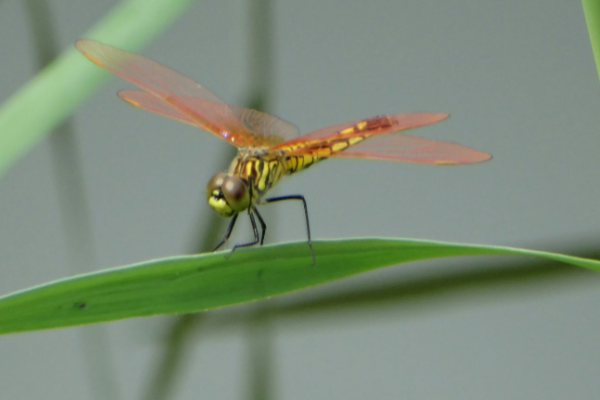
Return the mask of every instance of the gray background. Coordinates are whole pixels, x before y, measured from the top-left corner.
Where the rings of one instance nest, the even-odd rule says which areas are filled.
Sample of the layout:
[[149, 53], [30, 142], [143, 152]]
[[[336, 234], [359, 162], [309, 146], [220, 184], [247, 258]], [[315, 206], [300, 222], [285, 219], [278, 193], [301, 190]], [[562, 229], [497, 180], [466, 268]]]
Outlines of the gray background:
[[[373, 161], [331, 160], [280, 183], [275, 193], [303, 193], [308, 200], [314, 237], [393, 236], [516, 246], [570, 252], [583, 245], [593, 246], [600, 229], [598, 172], [600, 168], [600, 89], [580, 2], [556, 1], [410, 1], [274, 0], [275, 38], [272, 113], [298, 125], [302, 132], [345, 121], [387, 113], [419, 111], [451, 112], [452, 119], [411, 133], [437, 139], [451, 140], [494, 154], [493, 161], [478, 165], [448, 168]], [[272, 325], [275, 399], [425, 399], [593, 399], [600, 393], [599, 279], [590, 273], [576, 285], [565, 282], [455, 298], [428, 305], [381, 306], [319, 315], [311, 319], [280, 319]], [[116, 90], [130, 86], [115, 78], [80, 108], [75, 116], [93, 227], [97, 269], [189, 252], [193, 233], [212, 211], [204, 201], [205, 182], [219, 169], [221, 141], [194, 128], [131, 108], [115, 97]], [[0, 294], [70, 275], [48, 145], [45, 141], [12, 167], [0, 182]], [[199, 1], [144, 54], [203, 83], [227, 102], [241, 105], [248, 93], [248, 7], [243, 0]], [[81, 347], [82, 327], [0, 337], [0, 399], [91, 399]], [[247, 332], [241, 325], [227, 330], [205, 329], [193, 347], [172, 398], [237, 399], [247, 397]], [[139, 398], [161, 349], [161, 339], [170, 316], [106, 323], [121, 398]], [[6, 0], [0, 3], [0, 100], [5, 100], [35, 73], [29, 20], [20, 1]], [[285, 302], [405, 276], [489, 265], [482, 258], [407, 264], [270, 301]], [[113, 2], [58, 0], [50, 2], [61, 47], [67, 48], [112, 7]], [[292, 203], [263, 208], [269, 227], [268, 243], [304, 239], [301, 211]], [[237, 240], [250, 236], [246, 222], [237, 227]]]

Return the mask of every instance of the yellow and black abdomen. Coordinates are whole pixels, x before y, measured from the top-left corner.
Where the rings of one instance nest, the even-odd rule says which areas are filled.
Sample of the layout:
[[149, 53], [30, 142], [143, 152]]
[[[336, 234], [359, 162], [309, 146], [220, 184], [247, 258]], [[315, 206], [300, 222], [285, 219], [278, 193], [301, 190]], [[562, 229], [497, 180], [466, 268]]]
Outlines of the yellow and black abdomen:
[[[304, 154], [298, 155], [290, 155], [284, 156], [284, 161], [289, 174], [303, 170], [319, 161], [326, 159], [334, 154], [342, 152], [353, 145], [362, 141], [369, 137], [369, 135], [365, 135], [350, 137], [345, 137], [341, 134], [340, 137], [333, 138], [326, 142], [317, 141], [312, 147], [309, 143], [302, 150]], [[354, 128], [343, 130], [341, 133], [346, 133]]]
[[310, 154], [284, 156], [284, 162], [287, 174], [291, 174], [305, 169], [309, 167], [317, 162], [326, 158], [327, 157], [320, 157], [317, 152]]

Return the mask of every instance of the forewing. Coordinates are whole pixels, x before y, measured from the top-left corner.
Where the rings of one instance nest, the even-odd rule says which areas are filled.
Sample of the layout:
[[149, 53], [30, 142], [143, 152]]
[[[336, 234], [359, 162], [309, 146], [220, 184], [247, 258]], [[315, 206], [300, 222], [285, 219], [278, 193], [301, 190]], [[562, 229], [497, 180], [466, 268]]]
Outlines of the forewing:
[[311, 146], [320, 142], [325, 143], [333, 139], [349, 138], [364, 135], [373, 135], [401, 131], [435, 123], [447, 118], [450, 114], [432, 113], [413, 113], [409, 114], [400, 114], [380, 116], [355, 121], [347, 122], [319, 129], [303, 135], [295, 139], [289, 140], [275, 148], [294, 147], [301, 151], [302, 147]]
[[289, 154], [300, 154], [305, 147], [312, 147], [321, 143], [325, 144], [333, 139], [338, 139], [349, 138], [364, 135], [373, 135], [400, 131], [434, 123], [442, 120], [448, 118], [449, 114], [425, 113], [414, 113], [412, 114], [402, 114], [386, 115], [338, 124], [319, 129], [315, 131], [308, 133], [274, 147], [274, 149], [296, 149]]
[[431, 113], [412, 113], [382, 116], [340, 124], [320, 129], [274, 147], [285, 151], [287, 155], [315, 154], [322, 157], [338, 157], [376, 159], [433, 164], [465, 164], [483, 161], [492, 157], [488, 154], [458, 144], [410, 136], [398, 132], [435, 123], [447, 118], [449, 114]]
[[[212, 115], [219, 115], [224, 118], [231, 113], [235, 118], [236, 126], [231, 128], [231, 130], [243, 131], [252, 139], [254, 146], [269, 147], [283, 142], [298, 135], [298, 130], [294, 125], [271, 115], [256, 110], [252, 110], [220, 103], [213, 103], [200, 98], [181, 98], [187, 104], [194, 110], [210, 110]], [[139, 90], [122, 90], [118, 94], [121, 98], [134, 106], [189, 124], [197, 126], [196, 121], [181, 112], [176, 108], [147, 92]]]
[[[93, 40], [80, 40], [76, 42], [76, 47], [91, 61], [137, 86], [178, 111], [169, 113], [179, 116], [175, 119], [183, 120], [181, 116], [185, 116], [184, 121], [206, 130], [239, 147], [256, 145], [254, 135], [246, 131], [230, 107], [220, 100], [216, 95], [193, 80], [140, 55], [134, 54]], [[140, 96], [137, 106], [153, 111], [157, 104], [154, 100]], [[174, 117], [167, 112], [163, 112], [163, 115]], [[158, 110], [167, 111], [164, 106]]]

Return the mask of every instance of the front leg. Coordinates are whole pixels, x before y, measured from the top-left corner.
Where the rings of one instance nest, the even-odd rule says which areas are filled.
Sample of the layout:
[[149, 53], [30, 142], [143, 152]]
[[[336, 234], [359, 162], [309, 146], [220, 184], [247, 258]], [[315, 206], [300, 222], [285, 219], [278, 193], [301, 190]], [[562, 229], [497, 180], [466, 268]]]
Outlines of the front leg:
[[228, 255], [227, 258], [231, 257], [231, 256], [236, 249], [239, 248], [252, 246], [258, 243], [259, 243], [259, 236], [257, 226], [252, 211], [252, 207], [248, 209], [248, 213], [251, 223], [253, 230], [254, 235], [254, 239], [253, 241], [241, 244], [236, 244]]
[[263, 245], [266, 232], [266, 228], [267, 228], [265, 223], [257, 208], [253, 206], [252, 207], [252, 208], [258, 219], [261, 226], [262, 231], [260, 243], [261, 247]]
[[220, 243], [213, 249], [213, 252], [216, 251], [227, 242], [231, 234], [236, 221], [239, 214], [236, 213], [232, 218], [232, 219], [227, 229], [227, 231], [224, 237]]

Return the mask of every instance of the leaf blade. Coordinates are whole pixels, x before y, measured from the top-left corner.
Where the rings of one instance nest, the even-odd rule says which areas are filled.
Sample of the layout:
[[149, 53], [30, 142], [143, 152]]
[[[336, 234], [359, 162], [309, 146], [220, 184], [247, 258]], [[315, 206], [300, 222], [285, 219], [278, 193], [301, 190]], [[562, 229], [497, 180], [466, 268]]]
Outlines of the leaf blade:
[[506, 247], [474, 245], [419, 240], [366, 238], [313, 242], [318, 264], [312, 268], [309, 250], [305, 242], [281, 244], [239, 251], [227, 260], [224, 252], [166, 258], [77, 276], [42, 285], [0, 297], [0, 333], [6, 333], [63, 327], [159, 314], [195, 312], [258, 300], [321, 284], [378, 268], [412, 261], [453, 256], [484, 255], [520, 255], [546, 258], [600, 271], [600, 261], [546, 252]]

